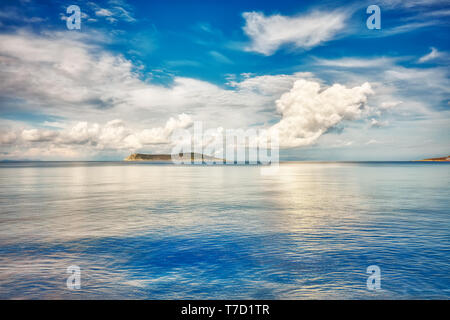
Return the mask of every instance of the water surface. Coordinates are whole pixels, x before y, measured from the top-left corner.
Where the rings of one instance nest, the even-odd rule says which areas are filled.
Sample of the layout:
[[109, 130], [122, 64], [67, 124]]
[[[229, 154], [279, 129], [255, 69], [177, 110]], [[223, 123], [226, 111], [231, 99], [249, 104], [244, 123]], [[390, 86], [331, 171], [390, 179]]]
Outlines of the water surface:
[[[102, 298], [163, 299], [337, 299], [450, 298], [450, 208], [449, 165], [442, 163], [283, 163], [277, 175], [261, 175], [258, 166], [180, 166], [116, 162], [26, 162], [0, 164], [0, 299]], [[76, 265], [81, 268], [81, 290], [71, 291], [66, 288], [67, 266]], [[378, 265], [381, 269], [381, 290], [369, 291], [366, 286], [368, 265]]]

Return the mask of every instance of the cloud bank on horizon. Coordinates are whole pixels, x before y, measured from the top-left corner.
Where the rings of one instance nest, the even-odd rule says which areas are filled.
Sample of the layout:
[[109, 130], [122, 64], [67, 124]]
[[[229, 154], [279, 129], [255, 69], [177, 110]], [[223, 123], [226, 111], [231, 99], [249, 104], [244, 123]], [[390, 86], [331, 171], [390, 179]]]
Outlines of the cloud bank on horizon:
[[[447, 154], [450, 140], [450, 101], [448, 21], [450, 7], [446, 1], [381, 1], [382, 22], [380, 31], [366, 28], [366, 5], [359, 2], [323, 6], [318, 3], [307, 5], [288, 1], [252, 6], [245, 3], [218, 4], [197, 2], [158, 3], [120, 0], [56, 2], [52, 8], [31, 0], [1, 2], [0, 8], [0, 159], [84, 160], [97, 159], [120, 159], [132, 152], [170, 152], [170, 136], [176, 129], [190, 129], [194, 121], [203, 121], [205, 127], [232, 129], [263, 128], [280, 132], [281, 159], [350, 160], [400, 160]], [[66, 9], [70, 4], [77, 4], [82, 12], [82, 30], [66, 30]]]

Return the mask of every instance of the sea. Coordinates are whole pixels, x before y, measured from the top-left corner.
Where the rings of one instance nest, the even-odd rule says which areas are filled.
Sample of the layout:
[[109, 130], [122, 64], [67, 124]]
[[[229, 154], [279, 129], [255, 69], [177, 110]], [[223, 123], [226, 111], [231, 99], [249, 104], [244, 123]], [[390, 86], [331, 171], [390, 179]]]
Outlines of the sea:
[[450, 164], [426, 162], [282, 162], [275, 174], [262, 174], [260, 165], [201, 165], [183, 166], [138, 162], [0, 162], [0, 299], [450, 299]]

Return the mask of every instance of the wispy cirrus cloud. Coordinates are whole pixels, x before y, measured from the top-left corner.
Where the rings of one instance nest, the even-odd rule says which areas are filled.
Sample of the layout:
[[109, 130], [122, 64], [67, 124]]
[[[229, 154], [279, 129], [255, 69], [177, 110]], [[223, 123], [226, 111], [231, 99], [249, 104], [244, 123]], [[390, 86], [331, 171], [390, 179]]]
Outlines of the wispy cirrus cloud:
[[101, 8], [97, 10], [96, 9], [95, 14], [98, 16], [102, 17], [106, 17], [113, 16], [113, 14], [110, 10], [102, 8]]
[[231, 64], [234, 62], [231, 60], [223, 54], [214, 50], [209, 52], [210, 56], [211, 56], [217, 61], [221, 63], [230, 64]]
[[306, 50], [319, 45], [334, 38], [338, 32], [343, 30], [349, 15], [346, 11], [315, 11], [310, 13], [293, 16], [284, 16], [279, 14], [267, 16], [260, 12], [247, 12], [243, 13], [245, 24], [243, 30], [247, 36], [251, 39], [251, 43], [245, 49], [265, 55], [271, 55], [277, 51], [282, 46], [289, 45], [297, 49], [301, 49]]
[[411, 32], [416, 30], [421, 29], [432, 27], [440, 24], [441, 22], [438, 20], [430, 20], [426, 21], [420, 22], [407, 23], [389, 28], [383, 29], [383, 32], [377, 34], [378, 37], [382, 37], [391, 36], [399, 34]]
[[115, 23], [118, 21], [132, 22], [136, 22], [138, 20], [134, 16], [133, 9], [127, 2], [123, 1], [114, 0], [110, 0], [105, 7], [93, 2], [88, 3], [91, 8], [94, 12], [95, 16], [106, 19], [109, 23]]
[[47, 18], [38, 16], [27, 16], [16, 7], [7, 7], [3, 10], [0, 10], [0, 23], [2, 21], [1, 20], [8, 21], [20, 22], [28, 24], [33, 23], [33, 24], [40, 23], [41, 23], [47, 20]]
[[448, 60], [449, 56], [446, 52], [442, 52], [435, 48], [436, 47], [431, 47], [430, 49], [431, 51], [427, 54], [423, 56], [418, 59], [418, 63], [426, 63], [431, 61], [442, 60]]
[[369, 68], [380, 67], [384, 66], [391, 65], [398, 59], [390, 57], [365, 58], [352, 58], [346, 57], [348, 58], [332, 59], [328, 59], [314, 58], [314, 64], [322, 66], [330, 66], [344, 68]]
[[446, 0], [411, 0], [407, 1], [401, 0], [382, 0], [380, 3], [381, 6], [384, 6], [388, 8], [404, 8], [425, 7], [436, 6], [436, 5], [440, 6], [441, 5], [448, 5], [448, 1]]

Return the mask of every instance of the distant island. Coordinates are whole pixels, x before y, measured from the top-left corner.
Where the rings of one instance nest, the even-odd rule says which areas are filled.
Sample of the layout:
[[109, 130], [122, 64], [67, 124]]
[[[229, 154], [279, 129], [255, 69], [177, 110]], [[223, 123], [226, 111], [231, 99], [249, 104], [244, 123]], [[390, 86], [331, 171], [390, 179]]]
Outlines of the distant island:
[[448, 157], [432, 158], [431, 158], [420, 160], [417, 161], [426, 161], [443, 162], [450, 162], [450, 156], [446, 156]]
[[[161, 162], [172, 162], [172, 154], [148, 154], [134, 153], [124, 159], [124, 161], [138, 161]], [[184, 161], [188, 161], [192, 162], [196, 159], [202, 159], [202, 163], [207, 161], [210, 162], [223, 163], [225, 160], [198, 153], [180, 153], [178, 158], [182, 158]]]

